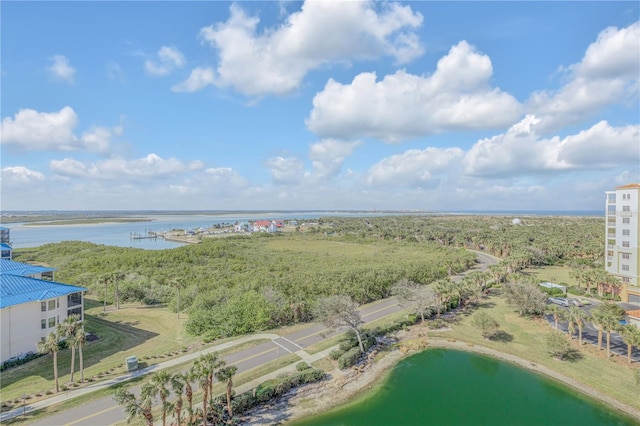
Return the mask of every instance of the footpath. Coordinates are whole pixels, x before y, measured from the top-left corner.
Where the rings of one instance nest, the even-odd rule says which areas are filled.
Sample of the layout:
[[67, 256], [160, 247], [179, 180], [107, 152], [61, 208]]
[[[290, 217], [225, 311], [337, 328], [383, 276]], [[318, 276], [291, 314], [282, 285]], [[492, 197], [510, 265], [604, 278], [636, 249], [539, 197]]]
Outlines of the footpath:
[[[88, 385], [81, 388], [65, 391], [49, 398], [34, 402], [18, 408], [4, 412], [0, 414], [0, 423], [27, 413], [65, 402], [84, 395], [121, 383], [165, 369], [193, 361], [205, 354], [232, 348], [249, 341], [260, 339], [269, 339], [273, 341], [283, 337], [275, 334], [260, 333], [246, 336], [189, 354], [185, 355], [106, 380]], [[295, 362], [278, 370], [236, 387], [237, 392], [241, 393], [254, 388], [263, 381], [276, 377], [281, 373], [295, 370]], [[309, 364], [326, 356], [336, 347], [332, 347], [312, 355], [303, 350], [295, 352], [301, 359]]]

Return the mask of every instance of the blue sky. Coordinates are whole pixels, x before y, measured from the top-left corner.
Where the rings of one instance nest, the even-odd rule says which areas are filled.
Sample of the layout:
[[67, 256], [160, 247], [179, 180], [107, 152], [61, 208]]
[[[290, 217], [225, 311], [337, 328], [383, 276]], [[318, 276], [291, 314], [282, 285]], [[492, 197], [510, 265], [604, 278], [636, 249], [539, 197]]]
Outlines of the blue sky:
[[563, 210], [596, 210], [604, 207], [604, 190], [640, 180], [640, 15], [638, 2], [367, 2], [349, 1], [275, 2], [30, 2], [2, 1], [1, 8], [1, 210], [191, 209], [198, 210], [276, 209]]

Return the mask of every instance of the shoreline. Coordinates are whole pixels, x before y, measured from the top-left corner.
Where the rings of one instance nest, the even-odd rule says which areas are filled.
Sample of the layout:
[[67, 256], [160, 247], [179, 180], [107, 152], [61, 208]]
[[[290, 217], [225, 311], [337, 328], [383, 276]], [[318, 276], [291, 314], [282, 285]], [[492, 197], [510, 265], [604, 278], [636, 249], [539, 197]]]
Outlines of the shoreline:
[[[468, 342], [440, 337], [426, 337], [421, 330], [414, 329], [400, 336], [396, 346], [375, 362], [366, 364], [363, 368], [343, 371], [336, 368], [327, 374], [331, 377], [323, 382], [307, 385], [297, 389], [276, 401], [251, 411], [242, 418], [240, 424], [247, 425], [287, 424], [329, 411], [336, 408], [346, 406], [382, 386], [388, 375], [399, 362], [407, 357], [429, 349], [446, 349], [463, 351], [488, 356], [497, 360], [504, 361], [559, 382], [600, 403], [608, 406], [624, 415], [640, 421], [640, 410], [621, 402], [614, 398], [545, 366], [513, 355]], [[418, 348], [412, 344], [419, 340]]]

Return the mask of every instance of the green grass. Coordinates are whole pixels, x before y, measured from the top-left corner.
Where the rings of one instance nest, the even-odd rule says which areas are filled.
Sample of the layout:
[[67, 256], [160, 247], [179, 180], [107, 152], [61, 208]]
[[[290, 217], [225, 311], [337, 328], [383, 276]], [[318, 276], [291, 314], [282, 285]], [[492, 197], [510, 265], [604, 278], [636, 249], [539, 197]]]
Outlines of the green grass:
[[558, 284], [566, 284], [570, 286], [578, 285], [577, 284], [574, 278], [570, 276], [571, 269], [567, 266], [543, 266], [545, 267], [525, 269], [524, 272], [528, 274], [535, 275], [540, 282], [550, 282]]
[[[544, 366], [576, 380], [635, 408], [640, 410], [640, 399], [637, 385], [634, 383], [633, 370], [640, 368], [638, 362], [628, 366], [626, 358], [618, 356], [606, 360], [605, 351], [597, 351], [593, 345], [584, 345], [581, 352], [582, 358], [576, 361], [559, 361], [549, 355], [546, 349], [546, 336], [554, 330], [545, 320], [534, 320], [518, 316], [514, 309], [506, 304], [501, 297], [495, 296], [485, 300], [481, 308], [498, 321], [502, 330], [506, 333], [508, 338], [503, 341], [485, 340], [474, 326], [470, 325], [473, 314], [461, 315], [450, 332], [431, 331], [429, 335], [451, 338], [487, 347], [525, 359]], [[577, 340], [572, 341], [577, 349]]]

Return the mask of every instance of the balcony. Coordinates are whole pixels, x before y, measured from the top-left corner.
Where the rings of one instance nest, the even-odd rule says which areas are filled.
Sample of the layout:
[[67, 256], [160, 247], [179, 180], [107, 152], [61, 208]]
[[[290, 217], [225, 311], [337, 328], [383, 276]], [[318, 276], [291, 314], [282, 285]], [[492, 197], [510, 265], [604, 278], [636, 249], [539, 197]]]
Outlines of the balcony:
[[613, 257], [614, 256], [608, 256], [605, 258], [609, 261], [612, 261]]
[[623, 217], [632, 217], [633, 213], [629, 211], [622, 211], [621, 213], [620, 211], [620, 216]]
[[607, 245], [607, 249], [612, 249], [613, 250], [615, 246], [613, 245]]

